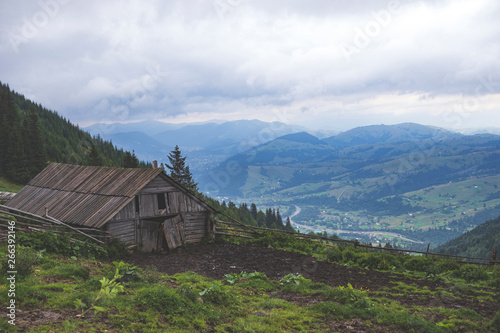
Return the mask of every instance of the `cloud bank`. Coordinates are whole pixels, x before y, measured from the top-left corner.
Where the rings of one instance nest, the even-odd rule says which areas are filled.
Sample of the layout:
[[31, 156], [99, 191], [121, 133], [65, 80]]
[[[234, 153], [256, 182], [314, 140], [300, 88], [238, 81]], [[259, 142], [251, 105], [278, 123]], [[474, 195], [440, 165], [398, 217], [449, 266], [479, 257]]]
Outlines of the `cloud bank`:
[[278, 120], [318, 128], [345, 129], [360, 125], [411, 121], [457, 129], [471, 127], [499, 126], [500, 96], [500, 25], [496, 22], [500, 14], [500, 3], [494, 0], [422, 1], [399, 0], [379, 1], [297, 1], [226, 0], [120, 1], [40, 0], [35, 1], [2, 1], [0, 5], [0, 80], [10, 84], [11, 88], [83, 125], [96, 122], [133, 121], [148, 119], [182, 122], [216, 119], [245, 119]]

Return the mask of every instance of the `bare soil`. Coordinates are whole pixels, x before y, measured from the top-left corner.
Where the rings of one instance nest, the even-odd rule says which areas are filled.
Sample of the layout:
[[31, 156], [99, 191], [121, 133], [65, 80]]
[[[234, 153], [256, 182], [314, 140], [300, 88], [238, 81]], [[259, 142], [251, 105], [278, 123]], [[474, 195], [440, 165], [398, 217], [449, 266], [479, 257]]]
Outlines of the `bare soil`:
[[[223, 243], [213, 243], [211, 244], [192, 244], [188, 246], [164, 253], [150, 254], [135, 254], [123, 259], [133, 264], [143, 268], [153, 265], [161, 272], [171, 275], [188, 271], [192, 271], [198, 274], [215, 279], [223, 279], [225, 274], [255, 271], [265, 273], [268, 278], [278, 280], [290, 273], [298, 273], [315, 282], [324, 283], [332, 287], [345, 286], [349, 283], [355, 288], [373, 291], [379, 291], [386, 287], [392, 288], [397, 286], [393, 283], [399, 281], [415, 286], [419, 289], [427, 289], [431, 291], [441, 288], [452, 293], [454, 285], [428, 279], [416, 279], [400, 274], [361, 269], [318, 260], [311, 256], [268, 248], [245, 245], [238, 245]], [[458, 308], [464, 307], [469, 308], [488, 318], [493, 318], [496, 312], [500, 310], [500, 302], [479, 301], [474, 297], [480, 295], [470, 291], [454, 294], [455, 298], [442, 296], [415, 294], [407, 294], [403, 297], [393, 296], [388, 292], [379, 294], [378, 296], [394, 299], [403, 304], [429, 307]], [[306, 306], [315, 301], [305, 297], [294, 301]]]

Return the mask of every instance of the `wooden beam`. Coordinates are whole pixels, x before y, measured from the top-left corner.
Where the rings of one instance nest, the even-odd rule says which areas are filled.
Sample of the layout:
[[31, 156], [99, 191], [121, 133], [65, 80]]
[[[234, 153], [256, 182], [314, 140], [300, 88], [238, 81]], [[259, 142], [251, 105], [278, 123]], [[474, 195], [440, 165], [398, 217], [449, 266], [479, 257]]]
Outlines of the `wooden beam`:
[[247, 236], [245, 235], [231, 234], [223, 232], [216, 232], [218, 231], [214, 232], [214, 234], [230, 236], [237, 237], [245, 238], [250, 239], [256, 239], [253, 237]]
[[[77, 229], [50, 216], [44, 217], [31, 213], [4, 205], [0, 205], [0, 208], [2, 208], [8, 211], [7, 214], [10, 214], [10, 211], [13, 211], [17, 213], [28, 215], [29, 217], [44, 221], [58, 225], [63, 226], [67, 228], [75, 231], [84, 236], [104, 245], [105, 243]], [[35, 222], [41, 222], [39, 221], [35, 220]], [[24, 217], [20, 216], [22, 218], [26, 218]]]

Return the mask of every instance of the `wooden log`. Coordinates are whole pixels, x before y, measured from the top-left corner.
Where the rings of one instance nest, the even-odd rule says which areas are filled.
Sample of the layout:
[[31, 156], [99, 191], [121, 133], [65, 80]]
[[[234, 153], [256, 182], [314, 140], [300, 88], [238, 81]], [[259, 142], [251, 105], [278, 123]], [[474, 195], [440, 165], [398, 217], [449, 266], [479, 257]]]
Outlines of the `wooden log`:
[[228, 218], [234, 222], [254, 232], [255, 234], [261, 236], [259, 235], [261, 234], [254, 230], [255, 228], [256, 227], [252, 227], [248, 226], [237, 220], [222, 212], [217, 212]]
[[103, 245], [106, 243], [104, 242], [99, 240], [81, 231], [58, 220], [49, 216], [47, 217], [52, 220], [58, 224], [64, 225], [66, 227], [79, 233], [79, 234], [91, 239]]
[[[56, 222], [55, 223], [54, 218], [50, 217], [44, 217], [34, 214], [6, 206], [0, 204], [0, 213], [12, 216], [18, 218], [38, 223], [45, 223], [43, 222], [49, 223], [52, 225], [56, 224], [62, 227], [66, 227], [79, 230], [92, 231], [100, 233], [109, 233], [100, 229], [83, 227], [74, 227], [60, 221]], [[12, 213], [11, 210], [19, 212], [19, 214]], [[20, 215], [20, 214], [24, 214], [29, 216]]]
[[221, 228], [217, 227], [216, 230], [216, 231], [218, 230], [225, 231], [240, 232], [252, 234], [254, 234], [250, 231], [237, 229]]
[[214, 231], [214, 234], [221, 235], [237, 237], [245, 238], [250, 239], [254, 239], [256, 238], [244, 235], [232, 234], [221, 232], [216, 231], [215, 233]]
[[[383, 250], [390, 251], [397, 251], [410, 253], [427, 254], [434, 256], [438, 256], [449, 257], [465, 259], [480, 260], [487, 260], [489, 259], [475, 257], [463, 256], [445, 254], [435, 253], [429, 253], [422, 251], [409, 250], [399, 249], [387, 248], [383, 248]], [[360, 247], [376, 249], [381, 249], [378, 247], [376, 247], [368, 245], [360, 244]]]

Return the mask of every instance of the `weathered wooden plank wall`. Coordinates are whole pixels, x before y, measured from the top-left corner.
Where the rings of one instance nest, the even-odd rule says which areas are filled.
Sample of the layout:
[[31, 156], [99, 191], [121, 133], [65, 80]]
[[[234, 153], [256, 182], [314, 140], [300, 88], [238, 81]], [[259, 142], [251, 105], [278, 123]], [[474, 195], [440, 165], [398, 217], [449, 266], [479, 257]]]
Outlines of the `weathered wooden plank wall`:
[[114, 221], [132, 220], [135, 216], [135, 210], [136, 208], [135, 204], [135, 200], [132, 200], [113, 217], [110, 220], [111, 222]]
[[207, 234], [207, 225], [209, 216], [207, 211], [203, 212], [193, 212], [185, 214], [184, 230], [185, 234], [185, 238], [186, 242], [197, 242], [201, 241], [203, 237]]
[[113, 238], [119, 238], [122, 242], [132, 244], [136, 244], [136, 228], [134, 219], [129, 221], [113, 222], [107, 223], [107, 228]]

